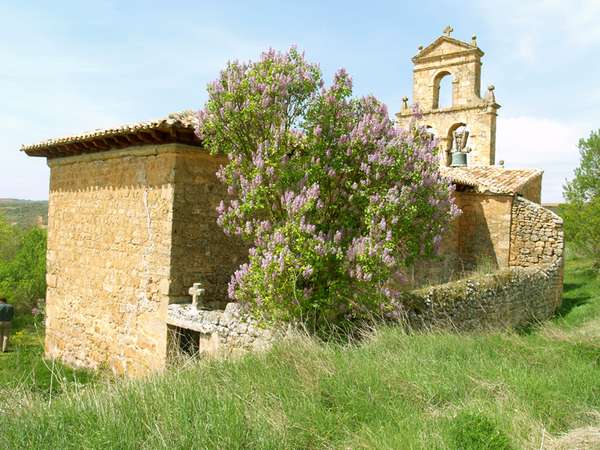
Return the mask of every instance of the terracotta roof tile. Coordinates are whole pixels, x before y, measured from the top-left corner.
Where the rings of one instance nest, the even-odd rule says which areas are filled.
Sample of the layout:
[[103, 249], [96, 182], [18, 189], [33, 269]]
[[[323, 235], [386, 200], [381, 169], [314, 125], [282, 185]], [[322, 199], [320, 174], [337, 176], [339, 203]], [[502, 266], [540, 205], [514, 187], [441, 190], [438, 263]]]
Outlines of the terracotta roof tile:
[[182, 142], [195, 145], [200, 145], [200, 141], [193, 132], [197, 124], [197, 117], [194, 111], [184, 111], [177, 113], [173, 113], [162, 119], [134, 123], [113, 128], [99, 129], [89, 132], [47, 140], [35, 144], [22, 146], [20, 150], [31, 156], [40, 156], [53, 157], [104, 151], [115, 148], [121, 148], [134, 145], [157, 144], [171, 142]]
[[450, 179], [453, 183], [473, 187], [479, 193], [512, 194], [521, 193], [522, 189], [532, 180], [542, 175], [543, 171], [536, 169], [506, 169], [502, 167], [494, 166], [484, 166], [480, 167], [447, 167], [442, 169], [442, 173]]

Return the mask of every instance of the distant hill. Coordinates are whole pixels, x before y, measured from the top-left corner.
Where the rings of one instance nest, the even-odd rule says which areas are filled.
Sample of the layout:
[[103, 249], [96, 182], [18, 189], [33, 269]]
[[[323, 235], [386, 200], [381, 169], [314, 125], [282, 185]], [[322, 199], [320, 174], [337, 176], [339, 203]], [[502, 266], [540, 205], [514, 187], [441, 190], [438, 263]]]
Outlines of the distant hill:
[[48, 207], [48, 201], [37, 201], [14, 199], [0, 199], [0, 214], [4, 216], [9, 223], [17, 225], [26, 228], [37, 225], [47, 225]]

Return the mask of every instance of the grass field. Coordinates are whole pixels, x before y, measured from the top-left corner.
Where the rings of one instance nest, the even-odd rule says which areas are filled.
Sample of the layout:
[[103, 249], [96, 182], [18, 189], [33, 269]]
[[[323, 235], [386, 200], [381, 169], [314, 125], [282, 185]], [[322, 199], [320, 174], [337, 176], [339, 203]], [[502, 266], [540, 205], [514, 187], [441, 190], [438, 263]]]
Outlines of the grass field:
[[[66, 386], [61, 394], [34, 396], [23, 406], [4, 416], [0, 430], [0, 449], [71, 449], [89, 448], [150, 449], [324, 448], [443, 449], [600, 448], [600, 348], [600, 279], [586, 260], [570, 259], [567, 265], [563, 306], [554, 320], [523, 332], [407, 334], [398, 329], [384, 328], [371, 333], [355, 345], [324, 344], [303, 336], [279, 345], [268, 353], [250, 355], [234, 361], [205, 361], [144, 380], [109, 383], [94, 380], [83, 389]], [[0, 369], [3, 379], [19, 378], [23, 368]], [[21, 346], [0, 363], [18, 360]], [[44, 390], [50, 387], [47, 381], [37, 385]], [[29, 362], [37, 365], [39, 351]]]
[[46, 361], [42, 358], [43, 350], [43, 329], [34, 323], [30, 318], [18, 317], [13, 325], [14, 329], [9, 342], [9, 352], [0, 354], [0, 415], [20, 409], [24, 403], [38, 401], [50, 401], [55, 397], [67, 390], [75, 390], [96, 380], [97, 376], [90, 372], [73, 370], [57, 363]]

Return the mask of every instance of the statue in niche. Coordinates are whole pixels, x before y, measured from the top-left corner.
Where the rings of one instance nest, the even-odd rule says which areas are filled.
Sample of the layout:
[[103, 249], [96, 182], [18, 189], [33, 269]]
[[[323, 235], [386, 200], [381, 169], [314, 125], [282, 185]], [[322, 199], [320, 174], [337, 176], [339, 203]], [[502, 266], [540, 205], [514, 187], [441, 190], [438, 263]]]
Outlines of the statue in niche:
[[467, 143], [469, 136], [469, 132], [465, 126], [460, 126], [453, 134], [453, 144], [452, 153], [468, 153], [472, 150], [467, 147]]

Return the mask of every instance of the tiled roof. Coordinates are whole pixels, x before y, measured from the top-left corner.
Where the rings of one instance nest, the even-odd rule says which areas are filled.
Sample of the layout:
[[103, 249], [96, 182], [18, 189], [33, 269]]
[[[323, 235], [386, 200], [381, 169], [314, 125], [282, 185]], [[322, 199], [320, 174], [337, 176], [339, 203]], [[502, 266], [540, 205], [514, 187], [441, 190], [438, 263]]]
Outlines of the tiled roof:
[[98, 152], [138, 145], [160, 144], [164, 143], [177, 142], [193, 145], [201, 145], [200, 139], [195, 135], [194, 130], [197, 124], [197, 117], [194, 111], [185, 111], [178, 113], [173, 113], [166, 117], [161, 119], [136, 123], [112, 128], [100, 129], [85, 133], [48, 140], [35, 144], [22, 146], [20, 150], [31, 156], [56, 157]]
[[521, 193], [522, 189], [532, 180], [542, 175], [543, 171], [535, 169], [506, 169], [502, 167], [494, 166], [484, 166], [480, 167], [446, 167], [441, 170], [455, 184], [472, 187], [478, 192], [483, 193], [508, 194], [514, 194]]

